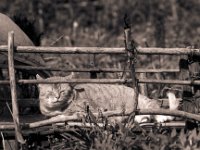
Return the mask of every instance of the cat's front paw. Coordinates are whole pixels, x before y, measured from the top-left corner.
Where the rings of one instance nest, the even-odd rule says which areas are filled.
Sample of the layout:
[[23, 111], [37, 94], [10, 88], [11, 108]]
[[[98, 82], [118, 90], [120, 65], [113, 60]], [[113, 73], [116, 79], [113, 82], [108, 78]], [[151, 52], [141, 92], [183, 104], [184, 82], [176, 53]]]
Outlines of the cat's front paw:
[[55, 112], [51, 112], [50, 115], [53, 116], [62, 115], [64, 113], [60, 111], [53, 111]]

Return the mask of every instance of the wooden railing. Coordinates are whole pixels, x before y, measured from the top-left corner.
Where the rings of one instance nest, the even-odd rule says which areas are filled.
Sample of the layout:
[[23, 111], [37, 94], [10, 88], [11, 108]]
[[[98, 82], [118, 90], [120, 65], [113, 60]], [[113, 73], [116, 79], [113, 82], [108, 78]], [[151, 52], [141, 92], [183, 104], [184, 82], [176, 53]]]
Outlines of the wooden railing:
[[[136, 79], [132, 71], [132, 79], [84, 79], [54, 80], [50, 79], [48, 80], [22, 79], [16, 80], [14, 71], [15, 69], [32, 70], [48, 70], [53, 71], [84, 72], [121, 72], [126, 71], [131, 72], [134, 67], [136, 73], [148, 73], [175, 72], [179, 72], [183, 69], [179, 68], [171, 69], [150, 69], [136, 68], [132, 64], [132, 68], [124, 70], [116, 68], [82, 68], [70, 69], [66, 70], [61, 68], [46, 67], [36, 66], [32, 66], [14, 65], [14, 57], [15, 53], [44, 53], [67, 54], [124, 54], [128, 51], [123, 48], [117, 48], [95, 47], [44, 47], [22, 46], [18, 46], [14, 47], [13, 43], [14, 37], [14, 33], [10, 31], [8, 38], [8, 46], [0, 46], [0, 52], [8, 52], [8, 66], [0, 65], [0, 68], [8, 68], [9, 72], [9, 80], [0, 80], [0, 84], [10, 84], [12, 100], [12, 111], [14, 126], [1, 126], [0, 127], [1, 130], [5, 130], [14, 127], [17, 140], [21, 143], [25, 143], [22, 135], [21, 128], [33, 128], [50, 124], [54, 122], [75, 120], [80, 118], [66, 116], [65, 118], [56, 119], [44, 120], [34, 123], [20, 124], [19, 117], [17, 96], [16, 85], [17, 83], [24, 84], [53, 83], [107, 83], [107, 84], [132, 82], [138, 80], [138, 83], [170, 84], [189, 85], [200, 85], [200, 80], [193, 79], [185, 80], [186, 79], [178, 80], [167, 80], [145, 79]], [[138, 55], [142, 54], [161, 55], [187, 55], [200, 56], [200, 49], [182, 48], [144, 48], [140, 47], [136, 49]], [[139, 114], [155, 114], [157, 113], [165, 115], [174, 115], [182, 117], [186, 117], [192, 119], [200, 121], [200, 116], [196, 114], [187, 113], [182, 111], [176, 111], [170, 112], [166, 110], [161, 110], [155, 111], [149, 110], [142, 110], [136, 113]], [[115, 115], [121, 115], [117, 111]], [[107, 114], [107, 116], [112, 116], [112, 112], [111, 114]], [[134, 54], [133, 51], [129, 53]], [[137, 84], [133, 84], [134, 86]]]

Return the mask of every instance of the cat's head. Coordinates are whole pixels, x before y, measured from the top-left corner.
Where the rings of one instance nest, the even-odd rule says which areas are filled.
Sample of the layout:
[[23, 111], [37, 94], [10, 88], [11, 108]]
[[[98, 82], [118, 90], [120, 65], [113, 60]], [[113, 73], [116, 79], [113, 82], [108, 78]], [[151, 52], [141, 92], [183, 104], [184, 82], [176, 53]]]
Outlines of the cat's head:
[[[43, 109], [43, 108], [48, 109], [53, 111], [58, 110], [60, 110], [67, 105], [68, 105], [68, 102], [72, 96], [73, 92], [73, 89], [71, 85], [67, 83], [60, 83], [46, 84], [41, 83], [43, 84], [38, 84], [39, 94], [40, 105], [40, 109]], [[68, 76], [64, 77], [51, 77], [44, 80], [53, 79], [59, 80], [57, 79], [65, 80], [70, 79], [73, 77], [71, 76]], [[36, 78], [39, 80], [43, 79], [41, 76], [37, 75], [36, 74]], [[42, 111], [44, 110], [40, 110]]]

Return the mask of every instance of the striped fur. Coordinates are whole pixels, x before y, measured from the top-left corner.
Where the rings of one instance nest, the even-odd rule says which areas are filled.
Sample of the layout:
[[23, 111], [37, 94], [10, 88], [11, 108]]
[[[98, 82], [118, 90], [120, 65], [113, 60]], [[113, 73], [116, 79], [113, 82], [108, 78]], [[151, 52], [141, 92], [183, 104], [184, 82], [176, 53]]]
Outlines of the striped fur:
[[[100, 84], [78, 84], [73, 87], [66, 83], [60, 84], [39, 84], [40, 96], [39, 94], [40, 104], [40, 109], [42, 113], [47, 116], [54, 116], [65, 113], [63, 114], [71, 115], [77, 112], [85, 112], [87, 105], [92, 112], [99, 112], [100, 109], [103, 112], [108, 111], [112, 111], [116, 110], [125, 112], [124, 111], [129, 113], [133, 111], [133, 105], [134, 101], [133, 98], [135, 93], [133, 89], [129, 87], [122, 85]], [[139, 94], [138, 101], [138, 109], [145, 109], [152, 108], [156, 109], [161, 108], [157, 100], [150, 99], [143, 95]], [[170, 119], [166, 116], [156, 115], [155, 118], [158, 122], [163, 122]], [[150, 115], [143, 115], [139, 116], [136, 116], [136, 122], [143, 122], [145, 118], [150, 119]], [[58, 77], [61, 78], [67, 78], [65, 77]], [[50, 78], [55, 78], [54, 76]]]

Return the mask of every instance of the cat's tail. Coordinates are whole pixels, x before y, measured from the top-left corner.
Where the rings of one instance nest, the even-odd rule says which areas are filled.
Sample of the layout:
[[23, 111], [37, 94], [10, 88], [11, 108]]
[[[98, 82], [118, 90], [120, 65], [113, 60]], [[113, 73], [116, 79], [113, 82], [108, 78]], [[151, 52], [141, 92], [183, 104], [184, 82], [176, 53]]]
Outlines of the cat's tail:
[[176, 98], [175, 93], [171, 91], [168, 91], [167, 94], [168, 99], [169, 103], [169, 109], [172, 110], [178, 110], [179, 105], [180, 103], [180, 99]]
[[[176, 98], [175, 93], [172, 91], [168, 91], [167, 94], [168, 99], [169, 103], [169, 109], [172, 110], [178, 110], [180, 102], [180, 99]], [[173, 116], [156, 115], [155, 117], [156, 121], [160, 123], [168, 121], [174, 120], [175, 117]]]

